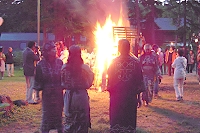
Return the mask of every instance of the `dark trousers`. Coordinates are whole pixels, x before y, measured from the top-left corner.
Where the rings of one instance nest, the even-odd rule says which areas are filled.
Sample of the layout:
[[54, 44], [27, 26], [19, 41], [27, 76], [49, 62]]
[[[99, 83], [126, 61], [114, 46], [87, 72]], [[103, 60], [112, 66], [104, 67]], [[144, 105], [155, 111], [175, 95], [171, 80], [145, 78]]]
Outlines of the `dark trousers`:
[[187, 64], [187, 71], [188, 73], [192, 73], [192, 72], [194, 68], [194, 63], [192, 64]]
[[174, 70], [171, 65], [172, 65], [172, 61], [170, 61], [167, 63], [168, 71], [168, 75], [171, 76], [171, 74], [172, 74]]

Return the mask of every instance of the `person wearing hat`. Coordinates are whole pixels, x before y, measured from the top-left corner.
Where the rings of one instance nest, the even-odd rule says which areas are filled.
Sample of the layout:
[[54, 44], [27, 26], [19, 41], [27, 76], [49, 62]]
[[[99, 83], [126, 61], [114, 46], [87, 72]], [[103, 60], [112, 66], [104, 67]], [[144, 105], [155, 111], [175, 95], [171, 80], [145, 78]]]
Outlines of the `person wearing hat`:
[[0, 80], [4, 78], [5, 66], [5, 60], [6, 58], [4, 53], [3, 52], [3, 46], [0, 46]]
[[78, 45], [73, 45], [69, 47], [69, 56], [66, 64], [63, 65], [61, 73], [61, 83], [62, 85], [66, 90], [64, 97], [64, 111], [65, 117], [64, 132], [69, 133], [88, 133], [88, 128], [92, 127], [91, 126], [90, 119], [90, 114], [89, 97], [87, 91], [92, 85], [94, 77], [94, 73], [93, 73], [88, 65], [83, 63], [83, 60], [81, 56], [81, 49]]
[[107, 89], [110, 94], [110, 107], [109, 111], [110, 123], [110, 132], [136, 132], [137, 107], [138, 104], [137, 99], [137, 94], [144, 90], [144, 87], [142, 71], [139, 62], [136, 57], [130, 56], [130, 45], [129, 41], [125, 39], [121, 39], [118, 43], [118, 50], [121, 54], [113, 60], [108, 69], [108, 78]]
[[33, 88], [38, 91], [42, 91], [42, 116], [41, 129], [42, 133], [47, 133], [51, 131], [49, 130], [56, 129], [57, 129], [58, 133], [62, 133], [62, 121], [63, 101], [63, 87], [61, 87], [61, 70], [63, 63], [56, 55], [56, 45], [53, 43], [47, 43], [43, 45], [42, 52], [43, 58], [38, 63], [36, 67], [36, 71], [34, 87]]

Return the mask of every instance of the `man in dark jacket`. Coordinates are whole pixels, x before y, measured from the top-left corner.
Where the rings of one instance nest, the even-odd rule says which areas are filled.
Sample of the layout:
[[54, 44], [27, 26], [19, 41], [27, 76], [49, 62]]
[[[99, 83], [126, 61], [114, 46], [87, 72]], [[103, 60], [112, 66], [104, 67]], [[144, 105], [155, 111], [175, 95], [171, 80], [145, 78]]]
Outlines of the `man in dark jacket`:
[[35, 78], [35, 71], [36, 65], [35, 65], [36, 63], [35, 62], [40, 60], [39, 54], [38, 53], [40, 52], [35, 51], [36, 49], [36, 43], [34, 41], [30, 41], [29, 43], [28, 41], [28, 46], [23, 53], [23, 68], [26, 81], [27, 88], [26, 93], [26, 101], [31, 104], [37, 103], [37, 101], [39, 98], [39, 93], [34, 90], [33, 89]]
[[6, 62], [5, 60], [7, 72], [8, 77], [13, 76], [14, 76], [14, 58], [13, 60], [14, 56], [12, 52], [13, 51], [12, 47], [9, 47], [8, 49], [8, 53], [6, 53], [5, 57], [6, 55]]

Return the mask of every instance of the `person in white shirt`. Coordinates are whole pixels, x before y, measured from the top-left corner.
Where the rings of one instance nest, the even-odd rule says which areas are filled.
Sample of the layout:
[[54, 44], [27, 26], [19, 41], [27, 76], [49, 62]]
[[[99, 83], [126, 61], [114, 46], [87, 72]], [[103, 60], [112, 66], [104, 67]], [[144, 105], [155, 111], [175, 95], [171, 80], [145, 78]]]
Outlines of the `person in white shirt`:
[[176, 98], [177, 101], [183, 100], [183, 88], [184, 82], [186, 75], [187, 60], [184, 56], [183, 58], [184, 51], [182, 49], [178, 49], [178, 56], [174, 61], [172, 64], [172, 67], [175, 68], [174, 75], [174, 86]]

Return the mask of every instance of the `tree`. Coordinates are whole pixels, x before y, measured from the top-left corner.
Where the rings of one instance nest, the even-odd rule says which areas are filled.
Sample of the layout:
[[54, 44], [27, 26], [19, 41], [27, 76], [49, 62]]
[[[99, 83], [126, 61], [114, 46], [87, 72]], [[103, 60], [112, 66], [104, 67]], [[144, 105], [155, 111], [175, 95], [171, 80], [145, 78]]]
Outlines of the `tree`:
[[200, 15], [199, 17], [200, 11], [200, 2], [199, 2], [196, 0], [192, 0], [184, 1], [178, 0], [174, 1], [172, 0], [168, 0], [165, 6], [165, 10], [163, 14], [163, 17], [168, 17], [173, 18], [174, 25], [175, 24], [178, 28], [177, 33], [179, 40], [179, 41], [184, 42], [184, 45], [186, 45], [186, 41], [190, 41], [190, 40], [192, 33], [199, 33], [200, 31]]
[[[155, 26], [154, 19], [162, 15], [162, 11], [163, 10], [158, 7], [162, 4], [160, 1], [148, 0], [138, 0], [139, 4], [140, 11], [138, 12], [141, 14], [137, 15], [140, 16], [138, 19], [140, 20], [136, 20], [137, 16], [135, 9], [136, 9], [136, 5], [137, 3], [130, 1], [128, 3], [129, 7], [128, 5], [129, 14], [128, 14], [130, 21], [131, 19], [131, 24], [136, 25], [137, 21], [139, 21], [141, 25], [140, 24], [141, 28], [145, 29], [145, 33], [144, 34], [148, 43], [153, 44], [155, 43]], [[142, 27], [142, 23], [144, 20], [144, 24]]]
[[[2, 32], [31, 32], [29, 31], [35, 32], [37, 28], [36, 28], [37, 23], [36, 18], [37, 18], [36, 14], [36, 8], [33, 11], [33, 7], [37, 7], [36, 6], [36, 4], [34, 1], [30, 0], [23, 1], [19, 4], [20, 3], [13, 3], [13, 0], [2, 0], [0, 3], [1, 12], [0, 14], [4, 19], [5, 22], [4, 23], [2, 26]], [[24, 8], [25, 7], [27, 8]]]
[[[49, 32], [54, 33], [56, 36], [56, 40], [62, 40], [67, 38], [71, 36], [79, 35], [83, 35], [88, 37], [89, 38], [92, 34], [92, 30], [94, 26], [90, 19], [88, 19], [87, 15], [90, 11], [88, 10], [92, 7], [93, 11], [98, 10], [96, 0], [61, 0], [57, 1], [53, 0], [41, 0], [41, 31], [39, 31], [45, 34]], [[1, 0], [0, 3], [0, 14], [4, 19], [4, 23], [1, 27], [3, 32], [37, 32], [37, 1], [29, 0], [21, 0], [13, 2], [13, 0]]]

